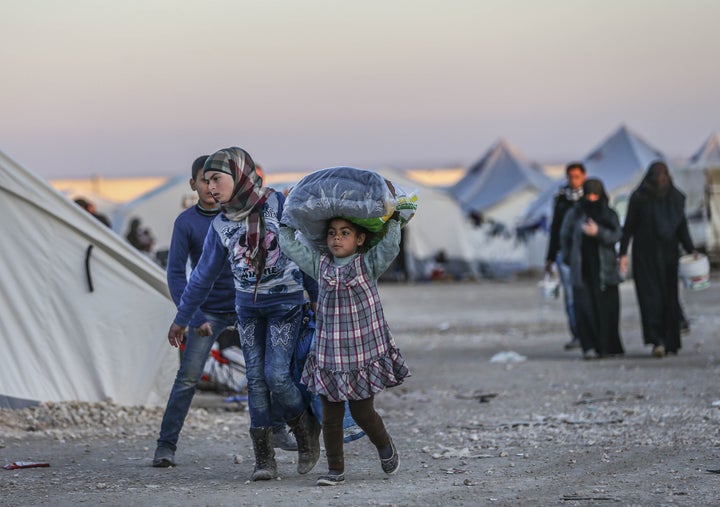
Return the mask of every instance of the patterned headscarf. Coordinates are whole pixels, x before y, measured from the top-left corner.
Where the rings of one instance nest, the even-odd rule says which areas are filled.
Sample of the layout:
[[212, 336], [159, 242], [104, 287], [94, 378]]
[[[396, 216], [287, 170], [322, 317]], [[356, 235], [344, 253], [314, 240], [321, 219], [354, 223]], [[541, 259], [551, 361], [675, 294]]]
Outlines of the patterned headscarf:
[[257, 294], [258, 285], [262, 277], [265, 266], [267, 251], [264, 246], [265, 226], [261, 210], [263, 205], [274, 190], [262, 187], [262, 179], [256, 170], [256, 166], [250, 155], [243, 149], [236, 147], [232, 147], [217, 151], [207, 159], [203, 168], [204, 172], [213, 171], [222, 172], [232, 176], [235, 184], [232, 195], [228, 201], [221, 206], [224, 216], [230, 220], [237, 222], [245, 219], [246, 225], [246, 245], [239, 245], [243, 247], [247, 247], [246, 254], [249, 264], [253, 266], [256, 276], [256, 282], [255, 293]]

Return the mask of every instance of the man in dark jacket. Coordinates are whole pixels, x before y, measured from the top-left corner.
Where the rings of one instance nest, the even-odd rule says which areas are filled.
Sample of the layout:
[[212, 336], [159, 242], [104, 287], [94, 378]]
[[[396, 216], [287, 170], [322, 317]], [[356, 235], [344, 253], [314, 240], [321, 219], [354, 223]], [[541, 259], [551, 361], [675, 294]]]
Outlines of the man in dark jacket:
[[545, 270], [548, 273], [552, 272], [552, 266], [555, 264], [563, 286], [564, 300], [572, 340], [565, 344], [565, 349], [569, 350], [580, 347], [580, 342], [578, 334], [573, 301], [573, 291], [570, 276], [570, 268], [562, 261], [562, 253], [560, 249], [560, 230], [565, 215], [579, 200], [583, 195], [583, 184], [586, 178], [586, 170], [581, 162], [572, 162], [566, 166], [567, 184], [560, 187], [554, 201], [553, 212]]

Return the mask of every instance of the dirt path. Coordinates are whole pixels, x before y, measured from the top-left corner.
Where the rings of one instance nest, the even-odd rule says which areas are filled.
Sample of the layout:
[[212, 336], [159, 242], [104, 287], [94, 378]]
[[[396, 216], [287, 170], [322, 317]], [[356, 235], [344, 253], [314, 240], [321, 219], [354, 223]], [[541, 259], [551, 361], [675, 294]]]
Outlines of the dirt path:
[[[692, 329], [679, 356], [653, 360], [642, 344], [633, 288], [628, 282], [622, 288], [622, 328], [626, 358], [582, 362], [578, 352], [563, 352], [562, 345], [567, 338], [560, 302], [543, 303], [534, 282], [381, 286], [386, 315], [414, 375], [402, 386], [379, 395], [377, 403], [402, 455], [399, 475], [386, 477], [367, 438], [346, 445], [346, 484], [336, 488], [317, 488], [313, 480], [325, 469], [324, 458], [308, 476], [296, 475], [294, 454], [278, 451], [281, 479], [267, 483], [247, 483], [252, 467], [247, 412], [233, 412], [218, 396], [205, 394], [197, 398], [181, 437], [175, 469], [154, 469], [149, 466], [162, 410], [118, 409], [75, 407], [75, 420], [54, 429], [24, 412], [20, 415], [0, 414], [0, 459], [3, 464], [19, 460], [49, 460], [51, 467], [0, 472], [0, 505], [208, 505], [340, 505], [508, 505], [720, 505], [720, 476], [705, 472], [709, 468], [720, 468], [719, 409], [712, 404], [720, 398], [720, 282], [716, 278], [710, 290], [684, 294]], [[491, 363], [490, 358], [506, 350], [527, 357], [520, 363]]]

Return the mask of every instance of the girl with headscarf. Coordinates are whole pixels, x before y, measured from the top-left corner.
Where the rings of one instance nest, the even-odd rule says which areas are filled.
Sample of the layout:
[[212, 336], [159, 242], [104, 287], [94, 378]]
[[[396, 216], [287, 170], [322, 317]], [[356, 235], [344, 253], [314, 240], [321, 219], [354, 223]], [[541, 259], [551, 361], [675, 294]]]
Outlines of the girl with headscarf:
[[610, 208], [605, 190], [600, 180], [592, 178], [583, 183], [583, 197], [567, 214], [562, 224], [560, 236], [563, 259], [570, 267], [578, 332], [585, 359], [619, 355], [624, 353], [619, 331], [619, 295], [618, 286], [621, 281], [618, 268], [615, 246], [621, 235], [621, 228], [617, 214]]
[[319, 459], [319, 423], [309, 412], [302, 396], [292, 378], [290, 365], [297, 341], [303, 313], [303, 276], [298, 266], [284, 255], [279, 246], [279, 222], [282, 216], [284, 196], [270, 188], [262, 188], [262, 180], [250, 155], [244, 149], [233, 147], [218, 151], [209, 157], [203, 166], [203, 175], [215, 200], [222, 205], [222, 211], [213, 221], [205, 239], [202, 255], [186, 286], [168, 335], [171, 344], [180, 345], [189, 322], [210, 291], [226, 260], [230, 263], [236, 289], [235, 304], [248, 384], [248, 399], [251, 425], [250, 430], [255, 456], [255, 467], [251, 480], [269, 480], [278, 476], [271, 436], [271, 400], [284, 408], [284, 417], [293, 430], [298, 446], [298, 473], [307, 474]]
[[651, 164], [641, 183], [631, 195], [620, 246], [620, 269], [626, 273], [628, 265], [627, 253], [632, 239], [632, 271], [641, 315], [644, 342], [653, 346], [652, 353], [653, 357], [662, 357], [669, 353], [676, 354], [681, 347], [680, 333], [681, 313], [678, 296], [678, 278], [679, 244], [688, 252], [694, 252], [694, 246], [689, 234], [685, 213], [685, 196], [674, 186], [666, 163], [658, 161]]

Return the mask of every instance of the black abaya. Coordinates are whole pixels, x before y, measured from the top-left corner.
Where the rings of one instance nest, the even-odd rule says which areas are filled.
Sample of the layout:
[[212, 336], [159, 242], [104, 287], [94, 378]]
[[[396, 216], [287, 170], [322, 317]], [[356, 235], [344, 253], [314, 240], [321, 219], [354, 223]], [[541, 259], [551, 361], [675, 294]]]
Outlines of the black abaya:
[[[651, 195], [641, 189], [636, 190], [631, 196], [621, 242], [620, 254], [626, 256], [630, 239], [632, 239], [632, 269], [641, 316], [644, 342], [655, 346], [663, 345], [668, 353], [676, 353], [681, 348], [680, 329], [680, 309], [678, 295], [678, 278], [679, 244], [689, 253], [694, 250], [684, 214], [684, 196], [672, 186], [667, 194], [659, 197]], [[667, 225], [672, 224], [673, 230], [667, 233]], [[672, 210], [672, 217], [667, 210]]]
[[600, 263], [597, 239], [584, 235], [581, 246], [583, 287], [575, 286], [573, 292], [578, 331], [583, 351], [594, 350], [600, 356], [618, 355], [624, 353], [619, 331], [619, 293], [617, 285], [601, 286], [600, 278]]

